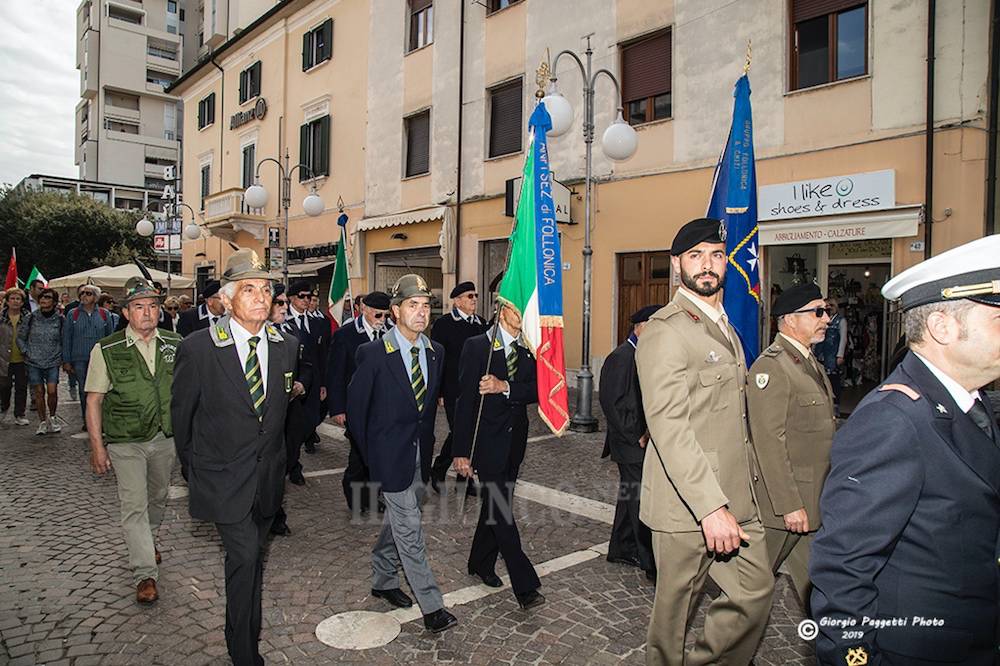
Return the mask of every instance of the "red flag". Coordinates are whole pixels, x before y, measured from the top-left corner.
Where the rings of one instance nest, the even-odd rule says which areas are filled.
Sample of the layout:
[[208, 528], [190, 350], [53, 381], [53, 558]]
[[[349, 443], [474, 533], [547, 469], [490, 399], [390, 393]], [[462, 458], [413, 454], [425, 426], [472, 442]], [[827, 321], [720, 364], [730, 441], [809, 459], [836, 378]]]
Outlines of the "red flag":
[[5, 290], [13, 288], [17, 286], [16, 250], [12, 247], [12, 254], [6, 275], [4, 288]]

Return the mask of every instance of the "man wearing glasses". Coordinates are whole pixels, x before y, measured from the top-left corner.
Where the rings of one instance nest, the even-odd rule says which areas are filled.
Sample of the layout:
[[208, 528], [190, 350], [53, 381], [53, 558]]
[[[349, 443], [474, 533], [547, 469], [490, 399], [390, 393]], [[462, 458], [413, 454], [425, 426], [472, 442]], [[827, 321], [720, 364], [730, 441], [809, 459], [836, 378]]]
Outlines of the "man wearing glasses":
[[[453, 308], [450, 314], [437, 319], [432, 328], [431, 339], [441, 344], [445, 351], [445, 362], [441, 393], [450, 431], [433, 465], [431, 479], [431, 484], [435, 491], [440, 492], [438, 484], [443, 483], [453, 459], [452, 449], [455, 408], [460, 390], [459, 381], [459, 368], [462, 351], [466, 341], [470, 338], [483, 333], [487, 330], [486, 324], [476, 313], [478, 302], [478, 296], [474, 282], [469, 281], [458, 284], [450, 293], [453, 303]], [[466, 487], [469, 494], [475, 494], [474, 484], [468, 483]]]
[[759, 468], [754, 484], [771, 568], [775, 575], [782, 563], [786, 564], [800, 601], [808, 608], [810, 589], [808, 559], [813, 536], [820, 526], [819, 496], [829, 470], [830, 450], [835, 430], [832, 387], [823, 368], [810, 351], [812, 345], [823, 341], [830, 321], [829, 312], [818, 286], [810, 283], [790, 288], [777, 297], [771, 312], [777, 319], [778, 332], [773, 343], [762, 352], [749, 370], [747, 395], [749, 420]]
[[[386, 330], [386, 322], [390, 306], [390, 297], [384, 292], [375, 291], [366, 295], [361, 302], [361, 315], [343, 326], [334, 334], [327, 374], [327, 384], [329, 391], [329, 413], [337, 424], [346, 429], [348, 393], [348, 386], [356, 370], [356, 350], [363, 344], [380, 339]], [[366, 486], [370, 478], [369, 471], [363, 460], [351, 430], [347, 427], [346, 435], [350, 443], [349, 459], [342, 482], [348, 508], [353, 511], [356, 503], [362, 513], [368, 511], [372, 502]]]

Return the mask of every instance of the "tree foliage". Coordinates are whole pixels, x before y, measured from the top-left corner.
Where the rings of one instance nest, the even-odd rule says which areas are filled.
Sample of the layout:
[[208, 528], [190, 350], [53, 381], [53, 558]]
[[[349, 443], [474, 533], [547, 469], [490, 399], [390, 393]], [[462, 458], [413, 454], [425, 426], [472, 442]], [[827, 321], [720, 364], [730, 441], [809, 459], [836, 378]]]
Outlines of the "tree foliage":
[[86, 195], [37, 191], [25, 188], [8, 188], [0, 192], [0, 261], [5, 271], [12, 247], [16, 248], [20, 279], [26, 279], [32, 267], [37, 266], [46, 277], [51, 279], [105, 265], [118, 265], [136, 256], [150, 262], [153, 256], [150, 239], [141, 237], [135, 232], [135, 225], [142, 214], [138, 211], [127, 212], [114, 209]]

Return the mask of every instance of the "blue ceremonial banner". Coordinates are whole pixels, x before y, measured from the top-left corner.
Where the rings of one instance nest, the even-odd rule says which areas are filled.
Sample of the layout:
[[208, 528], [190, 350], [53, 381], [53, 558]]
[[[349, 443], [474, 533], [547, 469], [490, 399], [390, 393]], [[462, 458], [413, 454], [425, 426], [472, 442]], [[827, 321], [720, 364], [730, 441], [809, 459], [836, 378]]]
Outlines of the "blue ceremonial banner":
[[750, 96], [751, 92], [748, 78], [745, 73], [736, 83], [734, 94], [735, 99], [731, 129], [726, 145], [715, 171], [712, 193], [707, 216], [725, 221], [727, 231], [726, 244], [728, 263], [723, 304], [730, 321], [741, 338], [748, 367], [760, 352], [759, 330], [760, 312], [759, 242], [757, 220], [757, 198]]

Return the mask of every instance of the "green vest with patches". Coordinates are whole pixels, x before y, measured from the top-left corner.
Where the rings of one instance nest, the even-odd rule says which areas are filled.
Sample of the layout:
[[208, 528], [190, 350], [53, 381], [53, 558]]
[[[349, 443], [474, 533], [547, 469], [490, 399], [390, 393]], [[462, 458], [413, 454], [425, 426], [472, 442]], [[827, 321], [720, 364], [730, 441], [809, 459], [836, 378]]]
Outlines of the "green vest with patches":
[[112, 386], [109, 392], [105, 395], [102, 407], [104, 436], [107, 443], [150, 441], [160, 430], [168, 437], [173, 435], [170, 413], [171, 391], [176, 351], [182, 337], [176, 333], [160, 330], [156, 353], [155, 374], [151, 375], [144, 359], [136, 347], [127, 345], [126, 330], [121, 330], [99, 341], [107, 369], [107, 374]]

